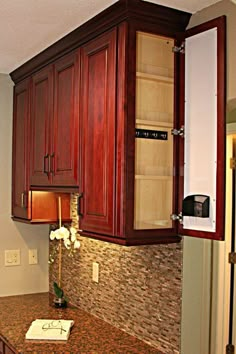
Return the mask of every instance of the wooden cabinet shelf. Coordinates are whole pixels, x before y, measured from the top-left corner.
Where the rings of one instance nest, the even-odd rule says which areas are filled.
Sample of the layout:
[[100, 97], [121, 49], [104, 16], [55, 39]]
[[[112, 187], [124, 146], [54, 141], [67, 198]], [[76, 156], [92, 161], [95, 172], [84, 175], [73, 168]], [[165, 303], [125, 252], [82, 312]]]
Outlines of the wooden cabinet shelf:
[[171, 228], [172, 226], [172, 221], [170, 220], [147, 220], [145, 221], [141, 221], [137, 222], [136, 227], [137, 230], [141, 230], [144, 229], [148, 230], [153, 229], [154, 226], [155, 228], [156, 229], [163, 229], [163, 227], [167, 228]]
[[162, 127], [171, 128], [173, 127], [173, 123], [158, 121], [150, 120], [140, 119], [136, 119], [136, 126], [141, 125], [145, 125], [151, 127], [153, 127], [155, 129], [159, 127], [162, 128]]
[[164, 176], [148, 175], [135, 175], [135, 179], [140, 180], [161, 180], [159, 181], [166, 180], [170, 180], [170, 182], [173, 178], [173, 176]]
[[171, 84], [173, 85], [174, 83], [174, 79], [171, 77], [167, 77], [159, 75], [152, 74], [140, 72], [136, 72], [136, 78], [141, 79], [155, 81], [162, 83]]

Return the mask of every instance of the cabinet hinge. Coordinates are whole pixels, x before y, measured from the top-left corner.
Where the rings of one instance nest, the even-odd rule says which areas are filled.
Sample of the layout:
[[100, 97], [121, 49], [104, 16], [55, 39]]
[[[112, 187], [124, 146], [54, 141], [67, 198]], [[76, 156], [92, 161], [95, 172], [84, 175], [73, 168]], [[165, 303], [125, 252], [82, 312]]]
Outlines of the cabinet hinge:
[[229, 344], [226, 346], [226, 354], [234, 354], [235, 353], [234, 346], [235, 345]]
[[232, 169], [236, 169], [236, 158], [230, 158], [230, 168]]
[[183, 223], [183, 219], [182, 212], [178, 213], [180, 214], [171, 214], [170, 217], [172, 221], [179, 221], [180, 225], [181, 224]]
[[230, 252], [228, 255], [228, 262], [231, 264], [236, 264], [236, 252]]
[[184, 137], [184, 126], [183, 126], [179, 129], [175, 129], [175, 128], [171, 130], [171, 134], [175, 136], [179, 136]]
[[184, 54], [185, 52], [185, 44], [184, 42], [180, 45], [182, 46], [173, 46], [172, 48], [172, 52], [177, 53], [179, 53]]

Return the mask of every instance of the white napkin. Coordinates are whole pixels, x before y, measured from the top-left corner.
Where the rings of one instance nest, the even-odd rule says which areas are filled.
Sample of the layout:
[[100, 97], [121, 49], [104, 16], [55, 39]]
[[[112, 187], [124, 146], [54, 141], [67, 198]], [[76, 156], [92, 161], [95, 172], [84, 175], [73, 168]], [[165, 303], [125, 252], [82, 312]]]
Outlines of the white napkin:
[[65, 320], [59, 319], [61, 320], [53, 319], [35, 319], [31, 324], [25, 336], [26, 339], [45, 340], [67, 340], [70, 334], [70, 330], [74, 323], [74, 321], [72, 320]]

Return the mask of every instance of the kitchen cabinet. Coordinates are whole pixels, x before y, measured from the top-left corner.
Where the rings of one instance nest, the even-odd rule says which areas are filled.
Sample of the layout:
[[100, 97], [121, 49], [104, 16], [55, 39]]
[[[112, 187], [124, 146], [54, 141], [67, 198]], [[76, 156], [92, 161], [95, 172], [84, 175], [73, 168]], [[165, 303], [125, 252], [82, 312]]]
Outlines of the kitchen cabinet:
[[[170, 13], [168, 26], [161, 28], [157, 21], [155, 29], [146, 17], [140, 24], [135, 21], [124, 22], [102, 36], [86, 44], [82, 49], [82, 90], [85, 100], [81, 103], [82, 133], [82, 152], [81, 196], [79, 200], [81, 212], [80, 222], [81, 234], [100, 239], [127, 245], [178, 242], [182, 235], [186, 235], [220, 240], [224, 238], [224, 157], [222, 153], [224, 149], [224, 40], [225, 18], [220, 18], [180, 35], [172, 27]], [[199, 92], [199, 79], [207, 90], [203, 90], [205, 96], [192, 97], [187, 92], [189, 88], [198, 87], [195, 91]], [[210, 201], [209, 214], [205, 215], [196, 214], [203, 198]], [[189, 38], [198, 46], [195, 51], [196, 63], [195, 67], [191, 68], [192, 56], [187, 53], [191, 49]], [[192, 75], [191, 70], [197, 70], [197, 63], [202, 55], [207, 64], [206, 69]], [[193, 214], [186, 214], [185, 205], [189, 205], [189, 198], [194, 204]], [[209, 80], [215, 83], [213, 90], [206, 84]], [[191, 114], [200, 109], [201, 117]], [[207, 136], [212, 126], [212, 138]], [[212, 51], [214, 58], [206, 59]], [[210, 102], [204, 105], [200, 100]], [[195, 81], [190, 83], [189, 76]], [[191, 150], [195, 153], [189, 157]], [[199, 150], [201, 157], [197, 158]]]
[[81, 48], [81, 94], [83, 98], [81, 102], [81, 189], [83, 196], [83, 215], [81, 218], [81, 224], [84, 230], [92, 232], [113, 235], [115, 231], [114, 226], [115, 198], [115, 158], [116, 112], [116, 46], [117, 34], [116, 28], [89, 42]]
[[70, 194], [66, 193], [60, 193], [33, 191], [30, 190], [29, 181], [30, 159], [30, 100], [31, 80], [27, 79], [16, 85], [14, 89], [14, 105], [13, 128], [13, 143], [12, 166], [12, 216], [14, 220], [32, 223], [44, 223], [57, 222], [58, 218], [58, 205], [57, 200], [60, 195], [62, 202], [62, 212], [63, 220], [68, 221], [71, 219], [70, 214]]
[[[52, 190], [65, 187], [79, 192], [78, 207], [81, 235], [126, 245], [132, 245], [179, 242], [184, 235], [220, 240], [224, 238], [224, 212], [225, 90], [225, 18], [223, 17], [186, 31], [191, 14], [140, 0], [120, 0], [69, 34], [11, 74], [16, 84], [32, 75], [32, 97], [31, 160], [30, 185], [32, 189]], [[196, 46], [193, 55], [188, 53]], [[66, 135], [68, 139], [65, 145], [63, 139]]]
[[76, 189], [78, 185], [78, 93], [77, 89], [79, 68], [77, 52], [73, 52], [45, 68], [33, 75], [32, 80], [31, 135], [31, 160], [30, 185], [33, 190], [43, 186], [48, 188], [53, 187], [71, 187]]
[[17, 352], [15, 351], [14, 351], [11, 349], [10, 348], [1, 338], [1, 335], [0, 337], [0, 354], [14, 354]]

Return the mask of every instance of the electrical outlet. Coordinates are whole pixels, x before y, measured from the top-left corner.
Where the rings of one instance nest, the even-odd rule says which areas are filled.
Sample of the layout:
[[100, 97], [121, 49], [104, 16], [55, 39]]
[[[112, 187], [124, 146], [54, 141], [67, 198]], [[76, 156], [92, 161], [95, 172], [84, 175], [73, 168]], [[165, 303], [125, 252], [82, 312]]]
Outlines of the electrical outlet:
[[37, 264], [38, 264], [38, 254], [37, 249], [29, 249], [28, 253], [29, 263], [30, 265]]
[[20, 265], [20, 250], [5, 250], [5, 266], [15, 266]]
[[95, 262], [93, 262], [92, 267], [92, 280], [97, 283], [99, 282], [99, 263]]

